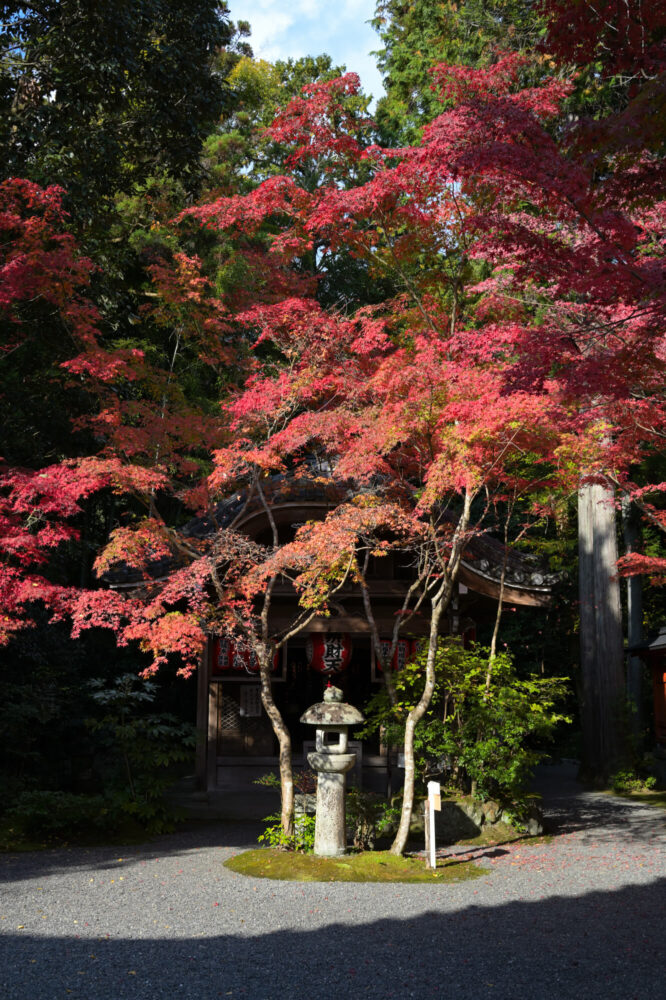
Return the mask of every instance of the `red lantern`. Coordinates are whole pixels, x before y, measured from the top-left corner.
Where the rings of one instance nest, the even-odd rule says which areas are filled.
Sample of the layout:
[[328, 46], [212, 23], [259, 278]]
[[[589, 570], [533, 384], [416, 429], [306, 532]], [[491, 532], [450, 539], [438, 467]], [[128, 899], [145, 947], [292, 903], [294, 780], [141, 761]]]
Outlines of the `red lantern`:
[[[415, 640], [399, 639], [397, 643], [392, 659], [391, 664], [393, 671], [400, 671], [406, 664], [412, 660], [418, 651], [419, 643]], [[380, 641], [383, 659], [387, 656], [391, 647], [391, 640], [384, 639]], [[383, 671], [383, 663], [377, 658], [376, 666], [379, 671]]]
[[233, 645], [229, 639], [222, 638], [215, 640], [213, 651], [213, 659], [212, 672], [213, 676], [218, 675], [233, 669]]
[[[214, 658], [212, 670], [212, 675], [218, 675], [230, 671], [244, 671], [249, 674], [256, 675], [260, 672], [259, 664], [256, 654], [247, 648], [239, 648], [227, 638], [222, 638], [216, 641], [214, 648]], [[277, 671], [280, 660], [280, 652], [276, 651], [273, 658], [272, 667], [273, 672]]]
[[347, 634], [329, 634], [313, 633], [308, 638], [306, 645], [306, 653], [309, 667], [323, 674], [332, 674], [346, 670], [350, 662], [352, 650], [351, 637]]

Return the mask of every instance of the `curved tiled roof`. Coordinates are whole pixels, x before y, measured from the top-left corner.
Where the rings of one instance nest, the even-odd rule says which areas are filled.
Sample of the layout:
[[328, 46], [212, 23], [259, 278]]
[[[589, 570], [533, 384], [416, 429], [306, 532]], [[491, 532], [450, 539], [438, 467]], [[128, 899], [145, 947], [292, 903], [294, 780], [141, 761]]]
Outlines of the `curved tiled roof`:
[[[560, 573], [549, 572], [537, 556], [519, 552], [486, 534], [477, 535], [468, 545], [462, 563], [461, 580], [472, 589], [495, 595], [499, 587], [505, 565], [505, 588], [511, 588], [517, 600], [521, 592], [533, 594], [537, 600], [531, 603], [546, 603], [553, 587], [562, 577]], [[346, 492], [341, 487], [294, 476], [275, 475], [263, 484], [264, 494], [274, 512], [293, 516], [297, 507], [303, 514], [303, 508], [327, 508], [340, 501]], [[239, 492], [216, 504], [211, 513], [193, 518], [180, 530], [181, 537], [202, 542], [212, 538], [218, 530], [235, 526], [240, 528], [265, 513], [260, 495], [247, 497], [247, 493]], [[184, 563], [174, 548], [172, 555], [159, 558], [148, 564], [143, 573], [124, 564], [119, 564], [104, 573], [102, 580], [114, 589], [130, 589], [166, 578]]]

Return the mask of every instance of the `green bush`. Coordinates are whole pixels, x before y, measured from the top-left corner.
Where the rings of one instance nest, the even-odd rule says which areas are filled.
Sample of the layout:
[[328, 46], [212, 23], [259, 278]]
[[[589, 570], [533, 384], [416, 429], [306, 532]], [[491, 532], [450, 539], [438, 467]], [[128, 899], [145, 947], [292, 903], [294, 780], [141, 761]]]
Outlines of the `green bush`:
[[315, 817], [307, 814], [302, 813], [296, 815], [294, 821], [294, 832], [292, 836], [285, 834], [281, 824], [281, 818], [279, 814], [273, 814], [264, 818], [264, 822], [269, 824], [264, 831], [258, 838], [258, 842], [272, 848], [277, 848], [292, 851], [298, 851], [311, 854], [314, 848], [315, 826]]
[[19, 837], [33, 838], [45, 840], [75, 837], [93, 830], [102, 831], [115, 827], [110, 817], [108, 804], [103, 795], [80, 795], [58, 791], [31, 790], [21, 794], [16, 804], [5, 813], [5, 821]]
[[656, 786], [656, 780], [653, 776], [643, 777], [631, 770], [621, 770], [613, 775], [610, 780], [612, 790], [620, 794], [653, 790]]
[[[551, 740], [558, 726], [570, 719], [555, 707], [567, 696], [567, 678], [518, 677], [509, 653], [500, 652], [490, 664], [489, 650], [476, 646], [466, 650], [457, 639], [441, 641], [436, 660], [436, 686], [430, 709], [417, 728], [414, 741], [416, 770], [422, 790], [429, 778], [438, 777], [455, 790], [473, 794], [480, 799], [495, 799], [518, 817], [530, 807], [526, 791], [534, 766], [548, 752], [543, 745]], [[384, 691], [375, 696], [366, 710], [366, 732], [382, 725], [387, 742], [397, 747], [402, 745], [406, 713], [419, 700], [424, 684], [424, 667], [419, 659], [404, 668], [395, 679], [399, 702], [396, 709], [391, 709]]]
[[173, 781], [173, 767], [191, 760], [196, 742], [196, 729], [168, 714], [156, 714], [146, 710], [155, 697], [156, 686], [131, 674], [125, 674], [110, 685], [100, 679], [90, 683], [92, 698], [105, 711], [101, 718], [87, 720], [86, 725], [95, 733], [106, 748], [108, 765], [105, 783], [105, 797], [112, 815], [126, 815], [149, 833], [162, 833], [172, 829], [175, 813], [164, 799], [164, 793]]
[[362, 850], [374, 850], [377, 838], [392, 833], [399, 820], [401, 810], [399, 805], [389, 803], [380, 795], [352, 788], [348, 793], [346, 799], [346, 818], [348, 834], [351, 838], [355, 848]]

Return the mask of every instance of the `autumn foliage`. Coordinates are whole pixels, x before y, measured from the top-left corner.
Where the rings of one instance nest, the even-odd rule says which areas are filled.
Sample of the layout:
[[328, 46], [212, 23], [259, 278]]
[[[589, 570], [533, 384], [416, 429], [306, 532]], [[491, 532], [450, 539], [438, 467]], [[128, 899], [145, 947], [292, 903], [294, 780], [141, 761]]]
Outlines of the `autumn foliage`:
[[[93, 455], [38, 469], [3, 468], [0, 514], [3, 530], [0, 588], [4, 642], [22, 624], [25, 605], [38, 598], [80, 628], [113, 627], [121, 643], [138, 641], [155, 667], [177, 653], [186, 673], [195, 667], [206, 631], [234, 635], [268, 664], [274, 651], [349, 584], [363, 589], [368, 560], [397, 549], [410, 552], [418, 583], [396, 621], [395, 636], [415, 612], [438, 620], [451, 597], [461, 554], [500, 504], [519, 498], [527, 522], [547, 516], [581, 480], [611, 482], [638, 502], [655, 525], [666, 527], [657, 499], [665, 484], [640, 485], [635, 474], [641, 460], [659, 448], [666, 432], [663, 245], [666, 207], [660, 135], [648, 134], [646, 103], [663, 85], [662, 4], [652, 5], [649, 25], [633, 19], [634, 5], [609, 3], [595, 9], [623, 14], [627, 42], [594, 31], [586, 6], [552, 3], [551, 59], [503, 53], [488, 67], [439, 66], [432, 77], [448, 108], [425, 128], [420, 145], [398, 149], [373, 145], [373, 123], [344, 102], [359, 89], [355, 75], [311, 86], [277, 115], [270, 135], [288, 151], [285, 176], [272, 177], [250, 192], [189, 209], [176, 221], [184, 234], [202, 229], [230, 246], [248, 277], [222, 297], [211, 285], [200, 257], [178, 252], [151, 265], [152, 291], [142, 315], [170, 334], [174, 361], [157, 369], [144, 351], [105, 347], [96, 312], [85, 296], [93, 264], [79, 255], [65, 228], [60, 192], [13, 180], [2, 185], [2, 309], [10, 351], [21, 343], [25, 304], [40, 298], [56, 311], [74, 349], [61, 368], [87, 385], [98, 404], [84, 420], [99, 446]], [[126, 596], [53, 583], [47, 569], [52, 551], [75, 539], [82, 500], [104, 489], [135, 497], [145, 513], [116, 528], [95, 564], [100, 577], [120, 566], [134, 571], [143, 588]], [[254, 544], [219, 514], [234, 496], [263, 507], [270, 525], [270, 484], [291, 478], [328, 497], [329, 513], [283, 540], [274, 527], [271, 544]], [[601, 51], [608, 73], [633, 72], [636, 82], [626, 101], [607, 121], [568, 124], [563, 112], [575, 86], [576, 66]], [[318, 276], [345, 254], [394, 290], [379, 303], [324, 307], [318, 296]], [[214, 372], [233, 366], [235, 380], [215, 414], [198, 410], [180, 389], [177, 360], [194, 356]], [[270, 595], [278, 580], [288, 580], [299, 599], [291, 626], [276, 633], [270, 626]], [[207, 518], [217, 528], [202, 539], [186, 536], [165, 513], [167, 495]], [[666, 560], [632, 555], [620, 567], [664, 580]], [[529, 60], [545, 67], [536, 86], [522, 86]], [[150, 565], [171, 559], [170, 573], [156, 581]], [[308, 187], [297, 180], [308, 166], [320, 181]], [[270, 682], [265, 667], [264, 703], [270, 713]], [[644, 136], [638, 145], [620, 139], [628, 134]], [[561, 41], [574, 24], [575, 45]]]

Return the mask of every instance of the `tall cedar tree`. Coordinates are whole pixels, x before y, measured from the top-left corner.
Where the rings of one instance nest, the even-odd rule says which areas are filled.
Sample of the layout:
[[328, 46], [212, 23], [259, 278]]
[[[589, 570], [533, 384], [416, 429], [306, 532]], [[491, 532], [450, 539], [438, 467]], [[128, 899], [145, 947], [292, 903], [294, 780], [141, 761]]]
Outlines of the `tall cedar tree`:
[[373, 26], [378, 33], [382, 47], [377, 53], [379, 70], [383, 73], [386, 96], [379, 100], [376, 116], [378, 126], [386, 144], [415, 143], [420, 137], [425, 126], [442, 112], [442, 98], [439, 89], [433, 84], [432, 71], [440, 63], [479, 66], [493, 62], [498, 51], [526, 51], [535, 48], [545, 28], [534, 0], [462, 0], [458, 3], [439, 0], [377, 0]]

